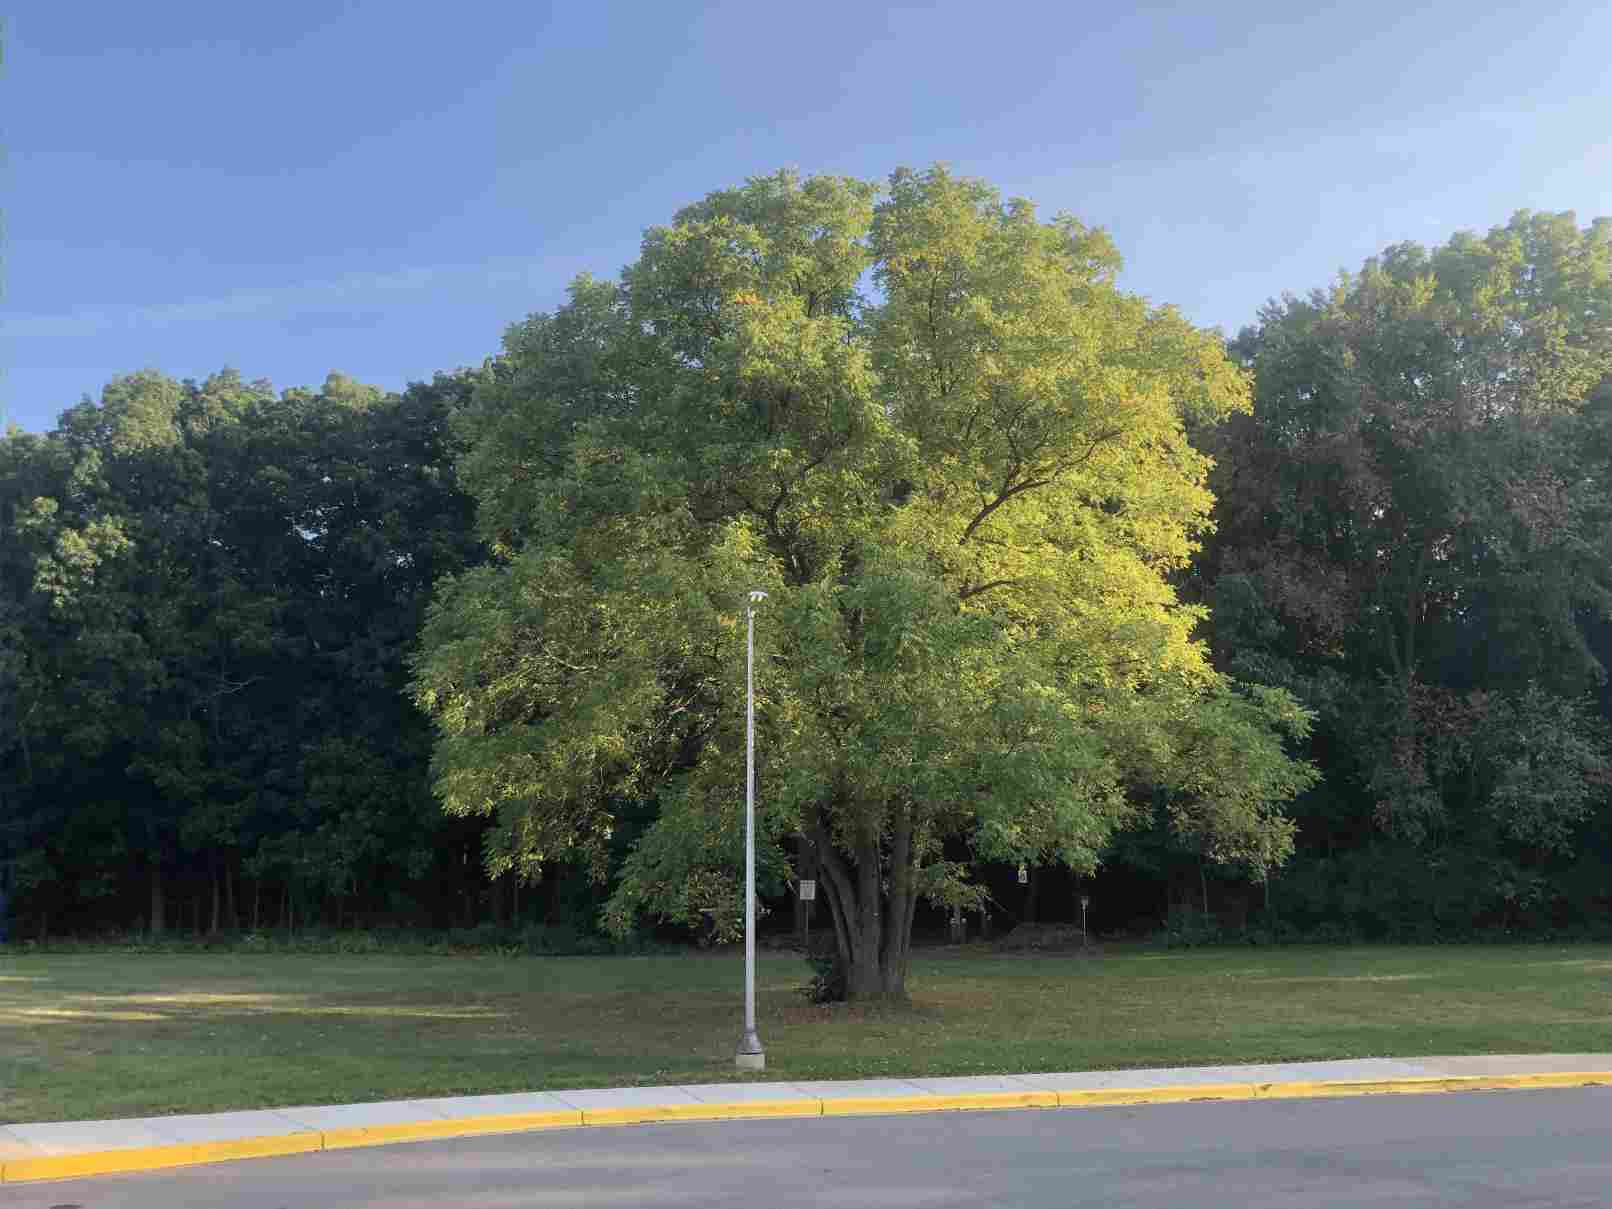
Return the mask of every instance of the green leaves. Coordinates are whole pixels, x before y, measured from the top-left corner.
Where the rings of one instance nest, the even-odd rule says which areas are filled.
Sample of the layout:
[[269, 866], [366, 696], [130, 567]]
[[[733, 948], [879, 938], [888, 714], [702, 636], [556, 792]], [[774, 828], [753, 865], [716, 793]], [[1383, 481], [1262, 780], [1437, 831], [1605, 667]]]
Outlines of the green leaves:
[[[1254, 416], [1200, 434], [1216, 458], [1221, 525], [1201, 566], [1224, 666], [1289, 687], [1321, 715], [1314, 744], [1328, 771], [1329, 791], [1301, 804], [1318, 884], [1339, 846], [1379, 848], [1387, 840], [1429, 867], [1435, 904], [1471, 870], [1504, 870], [1514, 885], [1550, 886], [1571, 856], [1595, 861], [1589, 825], [1606, 801], [1606, 734], [1581, 695], [1605, 679], [1606, 644], [1594, 641], [1612, 607], [1612, 518], [1604, 405], [1612, 365], [1612, 223], [1522, 212], [1485, 235], [1460, 233], [1439, 249], [1395, 244], [1326, 291], [1273, 304], [1238, 343], [1257, 380]], [[1466, 927], [1492, 893], [1486, 874], [1458, 926]], [[1535, 895], [1540, 921], [1557, 908], [1549, 895]]]
[[[619, 285], [580, 278], [566, 307], [517, 326], [463, 419], [464, 470], [501, 563], [442, 584], [415, 665], [414, 697], [437, 719], [437, 787], [452, 811], [495, 814], [519, 861], [584, 850], [599, 872], [620, 802], [653, 799], [661, 814], [629, 859], [609, 915], [623, 929], [642, 908], [685, 920], [727, 898], [742, 799], [744, 591], [759, 586], [772, 594], [757, 618], [758, 764], [767, 868], [784, 869], [779, 842], [791, 835], [830, 845], [847, 864], [824, 883], [850, 934], [880, 915], [871, 895], [887, 895], [899, 966], [914, 894], [962, 902], [965, 867], [942, 853], [949, 839], [988, 859], [1057, 859], [1090, 870], [1113, 832], [1135, 815], [1126, 791], [1136, 778], [1158, 777], [1201, 806], [1193, 824], [1231, 858], [1267, 866], [1287, 850], [1279, 805], [1309, 781], [1283, 754], [1280, 726], [1303, 727], [1291, 698], [1225, 690], [1190, 635], [1202, 612], [1178, 604], [1167, 575], [1185, 564], [1208, 521], [1207, 461], [1189, 445], [1185, 428], [1247, 407], [1247, 383], [1212, 336], [1113, 288], [1118, 260], [1106, 236], [937, 169], [895, 173], [883, 195], [866, 182], [779, 174], [711, 195], [650, 232]], [[869, 269], [881, 296], [859, 293]]]
[[476, 556], [469, 502], [455, 487], [442, 436], [473, 375], [445, 377], [394, 396], [332, 374], [321, 391], [275, 392], [226, 370], [197, 384], [146, 372], [114, 380], [99, 399], [69, 409], [51, 434], [0, 437], [0, 785], [0, 853], [37, 850], [51, 873], [22, 904], [37, 917], [77, 910], [92, 888], [115, 888], [127, 924], [133, 877], [152, 880], [155, 911], [164, 879], [202, 874], [224, 911], [236, 867], [284, 879], [299, 900], [364, 892], [384, 902], [386, 878], [441, 862], [432, 845], [451, 827], [427, 792], [425, 723], [401, 695], [404, 650], [414, 641], [428, 585]]

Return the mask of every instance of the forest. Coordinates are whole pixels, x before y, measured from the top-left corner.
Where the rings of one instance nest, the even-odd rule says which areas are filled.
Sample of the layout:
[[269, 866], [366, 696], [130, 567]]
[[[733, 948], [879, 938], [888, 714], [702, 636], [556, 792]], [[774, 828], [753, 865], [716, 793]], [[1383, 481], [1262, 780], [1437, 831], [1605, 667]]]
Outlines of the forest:
[[[766, 928], [789, 929], [793, 878], [853, 850], [795, 770], [832, 764], [837, 725], [883, 736], [888, 765], [849, 755], [835, 776], [905, 802], [830, 904], [852, 952], [852, 879], [925, 875], [898, 900], [919, 934], [940, 934], [954, 911], [978, 927], [1080, 919], [1084, 894], [1095, 933], [1274, 941], [1612, 935], [1612, 219], [1526, 212], [1434, 248], [1398, 243], [1328, 284], [1296, 283], [1229, 339], [1119, 291], [1107, 237], [932, 171], [894, 176], [885, 191], [781, 175], [711, 196], [645, 236], [643, 258], [616, 281], [579, 280], [562, 307], [514, 323], [484, 363], [390, 393], [332, 372], [320, 387], [282, 389], [227, 368], [199, 382], [138, 369], [61, 412], [53, 429], [0, 437], [0, 892], [12, 939], [364, 929], [545, 929], [580, 946], [699, 936], [729, 865], [677, 847], [733, 794], [697, 789], [743, 765], [703, 757], [742, 729], [743, 629], [715, 586], [775, 567], [758, 625], [758, 798], [770, 804]], [[1068, 656], [1082, 663], [1080, 707], [1106, 720], [1125, 692], [1154, 713], [1087, 725], [1004, 688]], [[1080, 413], [1035, 412], [1050, 471], [1032, 479], [1023, 399], [1041, 398], [1051, 346], [1081, 348]], [[678, 683], [629, 721], [598, 719], [609, 703], [566, 694], [592, 677], [628, 703], [654, 678]], [[1022, 787], [942, 818], [915, 805], [986, 784]], [[1018, 725], [1046, 746], [1030, 763], [1017, 739], [967, 762], [953, 753]], [[922, 623], [882, 637], [873, 619], [891, 601]], [[624, 582], [674, 601], [648, 620]], [[1001, 481], [982, 509], [948, 512], [980, 483]], [[1112, 672], [1135, 650], [1153, 662], [1147, 681]], [[812, 723], [813, 693], [855, 683]], [[878, 662], [909, 639], [919, 671]], [[647, 681], [595, 670], [632, 659]], [[754, 501], [727, 509], [713, 483]]]

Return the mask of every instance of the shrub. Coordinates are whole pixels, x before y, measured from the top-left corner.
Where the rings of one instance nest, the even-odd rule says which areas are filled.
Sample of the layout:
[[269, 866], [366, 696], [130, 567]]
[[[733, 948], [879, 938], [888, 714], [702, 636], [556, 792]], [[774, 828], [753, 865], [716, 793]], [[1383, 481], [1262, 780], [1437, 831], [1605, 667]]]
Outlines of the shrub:
[[808, 1001], [817, 1004], [844, 1002], [847, 998], [848, 971], [836, 947], [830, 948], [816, 948], [805, 957], [812, 971], [812, 979], [801, 989]]

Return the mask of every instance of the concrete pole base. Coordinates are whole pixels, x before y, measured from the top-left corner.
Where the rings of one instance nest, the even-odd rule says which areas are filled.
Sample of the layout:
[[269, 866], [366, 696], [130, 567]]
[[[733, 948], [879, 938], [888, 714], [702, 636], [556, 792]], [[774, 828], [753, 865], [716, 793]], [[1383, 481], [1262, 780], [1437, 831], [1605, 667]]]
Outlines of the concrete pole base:
[[735, 1059], [736, 1066], [740, 1069], [751, 1070], [761, 1070], [765, 1068], [765, 1058], [763, 1048], [757, 1034], [753, 1028], [745, 1032], [738, 1046]]

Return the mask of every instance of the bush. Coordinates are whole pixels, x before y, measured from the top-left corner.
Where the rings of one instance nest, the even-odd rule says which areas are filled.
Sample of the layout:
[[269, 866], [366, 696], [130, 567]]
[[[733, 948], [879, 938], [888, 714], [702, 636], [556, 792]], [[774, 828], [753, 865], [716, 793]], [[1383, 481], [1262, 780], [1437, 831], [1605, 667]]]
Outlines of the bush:
[[1227, 930], [1223, 928], [1216, 916], [1195, 911], [1172, 910], [1159, 938], [1167, 948], [1185, 948], [1234, 943]]
[[801, 989], [808, 1001], [816, 1004], [846, 1002], [848, 989], [848, 971], [836, 948], [817, 948], [805, 958], [813, 973], [811, 980]]

